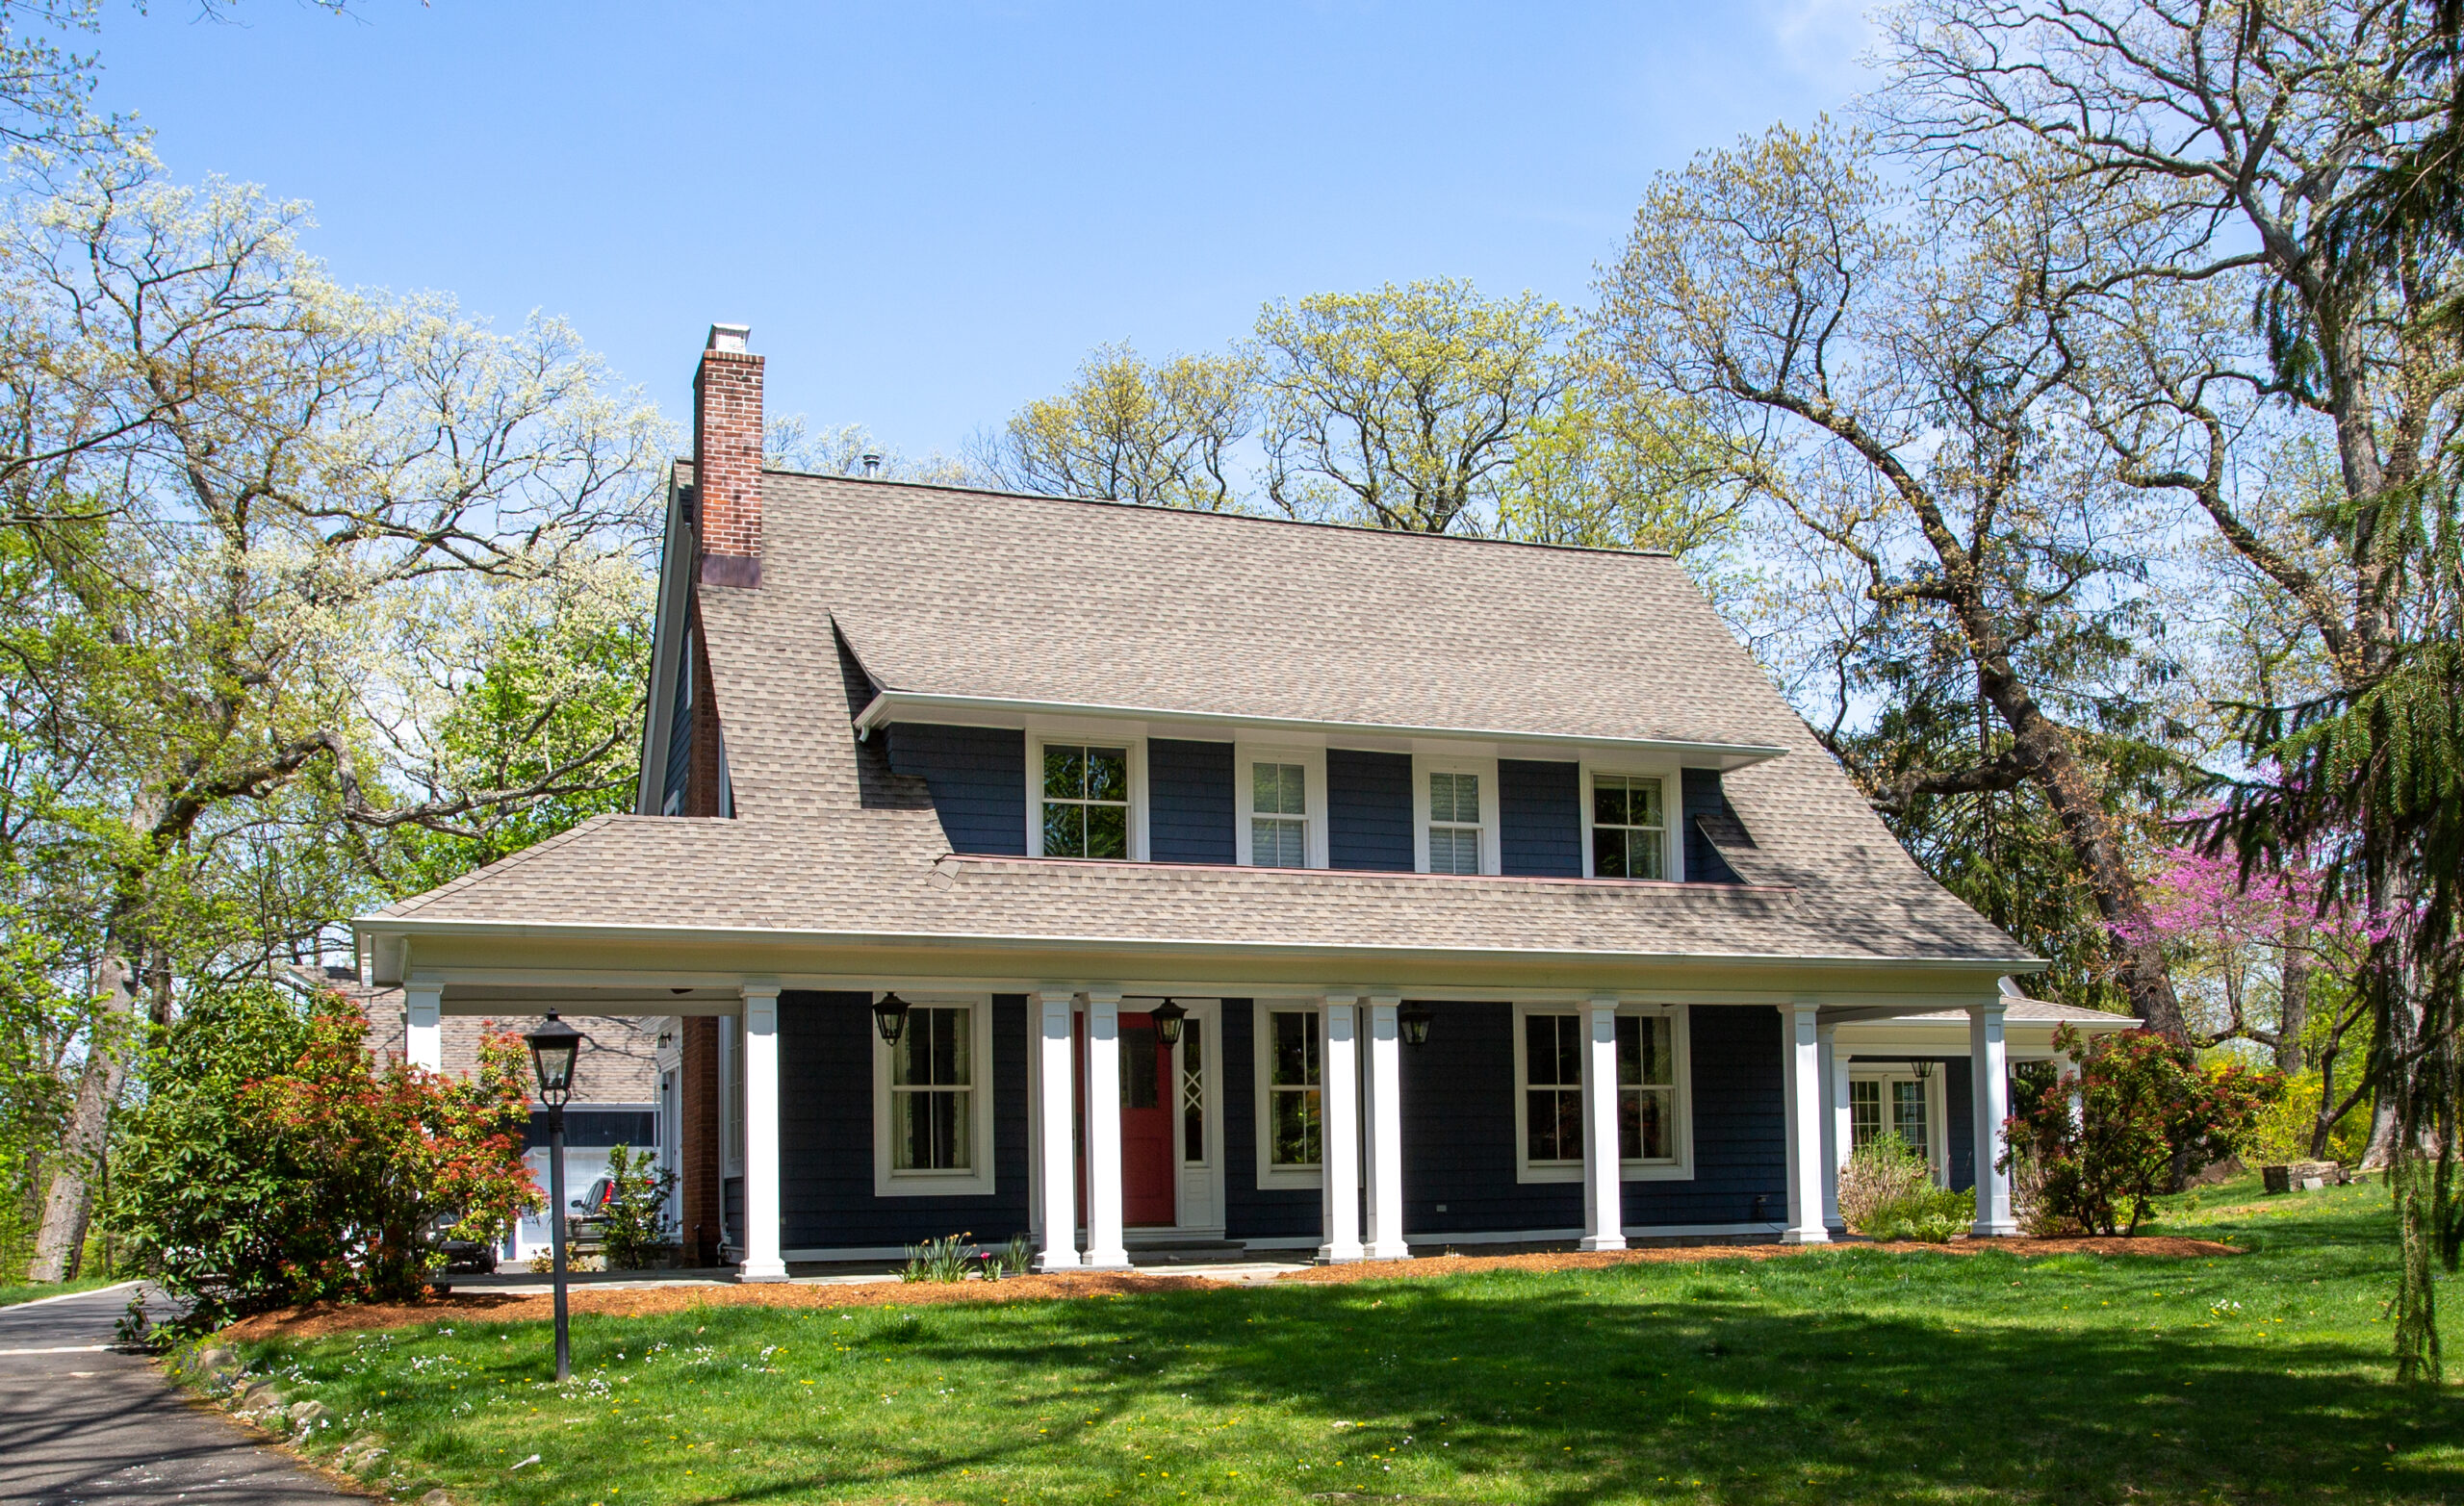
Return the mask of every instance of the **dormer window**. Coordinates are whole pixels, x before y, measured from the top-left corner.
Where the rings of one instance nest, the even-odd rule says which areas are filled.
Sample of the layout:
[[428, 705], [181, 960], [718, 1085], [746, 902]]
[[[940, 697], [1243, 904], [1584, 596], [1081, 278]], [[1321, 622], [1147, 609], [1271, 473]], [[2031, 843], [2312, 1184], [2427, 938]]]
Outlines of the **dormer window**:
[[1665, 810], [1664, 781], [1658, 778], [1597, 773], [1591, 776], [1591, 860], [1593, 877], [1656, 880], [1668, 877], [1668, 827]]
[[1129, 751], [1123, 747], [1045, 743], [1042, 749], [1040, 852], [1042, 856], [1126, 859], [1131, 855]]
[[1483, 827], [1480, 793], [1480, 777], [1475, 773], [1431, 772], [1428, 776], [1428, 873], [1477, 875], [1482, 872]]
[[1261, 761], [1252, 764], [1251, 862], [1266, 867], [1304, 867], [1308, 863], [1306, 771], [1302, 764]]

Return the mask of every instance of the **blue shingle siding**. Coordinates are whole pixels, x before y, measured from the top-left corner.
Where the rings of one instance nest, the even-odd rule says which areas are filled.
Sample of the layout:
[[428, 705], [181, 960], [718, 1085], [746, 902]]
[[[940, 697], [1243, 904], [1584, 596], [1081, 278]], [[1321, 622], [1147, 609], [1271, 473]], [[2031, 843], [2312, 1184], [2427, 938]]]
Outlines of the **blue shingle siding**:
[[890, 766], [897, 773], [924, 779], [952, 852], [1026, 856], [1025, 733], [1021, 730], [922, 724], [894, 724], [887, 730]]
[[666, 762], [662, 779], [660, 814], [670, 814], [681, 809], [689, 778], [692, 725], [690, 692], [695, 669], [693, 650], [694, 636], [689, 628], [683, 635], [675, 672]]
[[1150, 738], [1146, 746], [1149, 803], [1149, 855], [1157, 862], [1232, 864], [1237, 860], [1233, 744]]
[[1410, 755], [1331, 748], [1327, 753], [1329, 866], [1340, 869], [1411, 872], [1416, 868], [1412, 801], [1412, 761]]
[[1506, 876], [1581, 877], [1584, 871], [1581, 844], [1580, 779], [1578, 763], [1501, 759], [1498, 764], [1501, 870]]
[[[1516, 1116], [1522, 1105], [1514, 1069], [1512, 1005], [1446, 1003], [1430, 1005], [1435, 1015], [1427, 1043], [1401, 1051], [1406, 1234], [1413, 1241], [1441, 1241], [1448, 1233], [1578, 1228], [1584, 1219], [1580, 1183], [1521, 1183], [1516, 1180]], [[1785, 1155], [1778, 1011], [1766, 1007], [1695, 1007], [1689, 1012], [1695, 1176], [1689, 1181], [1629, 1181], [1623, 1184], [1625, 1224], [1745, 1224], [1758, 1220], [1776, 1226], [1785, 1222]]]
[[1221, 1081], [1223, 1088], [1222, 1148], [1225, 1159], [1225, 1201], [1226, 1238], [1233, 1239], [1311, 1237], [1322, 1235], [1321, 1194], [1314, 1188], [1261, 1188], [1257, 1187], [1256, 1101], [1253, 1003], [1245, 999], [1221, 1000]]
[[897, 1246], [964, 1231], [994, 1246], [1028, 1228], [1027, 1005], [1025, 996], [996, 995], [991, 1002], [992, 1090], [995, 1192], [986, 1195], [876, 1197], [873, 1142], [873, 1057], [875, 1034], [868, 994], [787, 991], [780, 998], [781, 1115], [783, 1244], [786, 1249]]
[[1698, 817], [1722, 815], [1728, 808], [1723, 789], [1721, 773], [1714, 769], [1686, 768], [1681, 771], [1682, 782], [1681, 811], [1685, 881], [1697, 882], [1736, 883], [1743, 881], [1699, 828]]
[[1973, 1077], [1969, 1060], [1954, 1059], [1938, 1063], [1945, 1084], [1944, 1111], [1948, 1123], [1944, 1127], [1950, 1187], [1957, 1189], [1972, 1188], [1976, 1184]]

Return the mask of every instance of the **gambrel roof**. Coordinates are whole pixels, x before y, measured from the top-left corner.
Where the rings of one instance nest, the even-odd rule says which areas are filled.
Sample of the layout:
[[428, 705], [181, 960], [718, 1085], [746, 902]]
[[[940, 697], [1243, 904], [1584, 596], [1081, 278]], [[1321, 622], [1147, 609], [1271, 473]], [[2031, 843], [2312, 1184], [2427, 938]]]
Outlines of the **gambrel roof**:
[[[1092, 940], [1156, 946], [1370, 948], [1398, 951], [1885, 959], [2033, 966], [2023, 949], [1921, 873], [1673, 560], [1657, 555], [1534, 547], [885, 482], [768, 472], [760, 585], [700, 587], [700, 603], [737, 819], [607, 816], [368, 919], [372, 923], [679, 928], [807, 936]], [[1668, 744], [1687, 764], [1725, 764], [1741, 886], [954, 856], [921, 780], [896, 773], [858, 724], [877, 701], [916, 721], [932, 703], [1112, 710], [1204, 726], [1266, 722], [1370, 729], [1451, 728], [1517, 741]]]

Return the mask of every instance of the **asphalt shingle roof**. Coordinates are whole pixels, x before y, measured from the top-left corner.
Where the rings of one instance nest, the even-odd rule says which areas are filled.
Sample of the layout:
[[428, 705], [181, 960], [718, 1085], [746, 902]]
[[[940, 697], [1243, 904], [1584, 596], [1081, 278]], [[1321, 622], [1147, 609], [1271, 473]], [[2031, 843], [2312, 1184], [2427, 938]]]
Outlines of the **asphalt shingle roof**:
[[[2018, 960], [2025, 951], [1919, 872], [1671, 559], [1272, 523], [1146, 508], [773, 472], [764, 476], [764, 579], [758, 588], [703, 587], [702, 609], [738, 820], [606, 816], [381, 914], [428, 920], [718, 927], [887, 935], [995, 936], [1641, 954]], [[890, 773], [879, 744], [857, 739], [852, 721], [874, 684], [898, 690], [1193, 713], [1588, 737], [1781, 746], [1785, 755], [1727, 775], [1727, 791], [1754, 846], [1755, 885], [1734, 887], [953, 857], [921, 781]]]

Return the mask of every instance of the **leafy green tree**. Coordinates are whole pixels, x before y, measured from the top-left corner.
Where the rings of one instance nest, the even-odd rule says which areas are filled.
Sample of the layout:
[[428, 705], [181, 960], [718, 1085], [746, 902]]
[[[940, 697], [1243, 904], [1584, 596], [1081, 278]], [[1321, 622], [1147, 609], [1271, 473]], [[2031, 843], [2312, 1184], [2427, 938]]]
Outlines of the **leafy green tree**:
[[[1672, 394], [1710, 424], [1730, 478], [1791, 536], [1773, 591], [1793, 614], [1811, 614], [1813, 652], [1834, 680], [1830, 742], [1886, 811], [1911, 812], [1918, 802], [2030, 790], [2060, 832], [2067, 861], [2017, 881], [2088, 897], [2111, 937], [2068, 970], [2107, 972], [2139, 1017], [2170, 1035], [2185, 1030], [2161, 949], [2143, 940], [2146, 906], [2133, 859], [2130, 804], [2112, 775], [2163, 758], [2135, 691], [2147, 673], [2144, 571], [2157, 529], [2116, 504], [2117, 485], [2099, 451], [2076, 442], [2078, 314], [2061, 279], [2094, 249], [2103, 229], [2024, 176], [1982, 167], [1912, 194], [1888, 181], [1867, 136], [1824, 125], [1807, 133], [1783, 127], [1655, 180], [1621, 260], [1604, 275], [1597, 319], [1605, 347], [1640, 386]], [[1886, 712], [1865, 737], [1845, 736], [1850, 710], [1877, 695]], [[2053, 941], [2079, 931], [2075, 914], [2052, 917], [2032, 939]], [[1973, 800], [1919, 814], [1996, 813], [1996, 803]]]
[[1241, 504], [1233, 451], [1255, 426], [1258, 402], [1255, 364], [1244, 357], [1176, 356], [1151, 367], [1126, 344], [1100, 346], [1086, 359], [1069, 387], [1059, 396], [1031, 402], [1011, 418], [983, 459], [1004, 484], [1024, 491], [1208, 511], [1234, 509]]
[[121, 1125], [113, 1218], [173, 1290], [195, 1299], [190, 1322], [204, 1329], [254, 1312], [318, 1300], [414, 1300], [423, 1294], [443, 1232], [493, 1243], [540, 1200], [521, 1158], [528, 1100], [523, 1046], [508, 1034], [484, 1041], [476, 1074], [453, 1080], [398, 1062], [379, 1071], [367, 1046], [368, 1020], [353, 1004], [323, 992], [301, 1004], [262, 983], [197, 996], [167, 1034], [146, 1099]]

